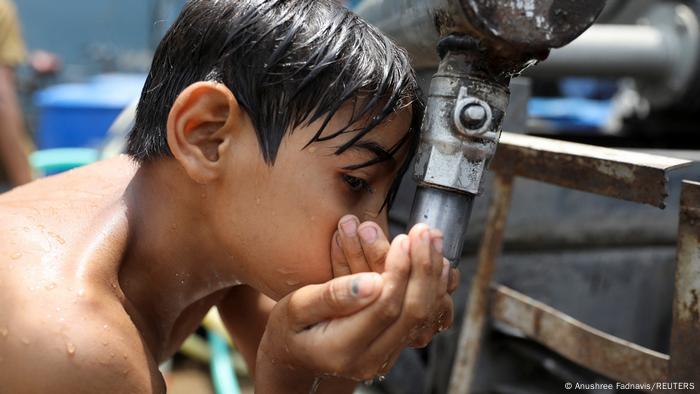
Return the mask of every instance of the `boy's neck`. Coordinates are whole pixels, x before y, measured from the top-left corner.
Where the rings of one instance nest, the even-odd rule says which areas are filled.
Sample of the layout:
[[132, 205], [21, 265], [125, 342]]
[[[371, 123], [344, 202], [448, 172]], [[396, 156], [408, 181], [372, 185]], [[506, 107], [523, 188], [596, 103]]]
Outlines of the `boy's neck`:
[[183, 317], [183, 313], [198, 302], [219, 291], [240, 283], [232, 257], [220, 256], [215, 241], [207, 232], [207, 209], [202, 202], [202, 187], [192, 182], [174, 160], [165, 159], [152, 163], [141, 165], [124, 193], [129, 224], [128, 239], [119, 270], [119, 282], [128, 302], [135, 323], [146, 339], [147, 345], [157, 358], [165, 356], [172, 341], [178, 341], [176, 323]]

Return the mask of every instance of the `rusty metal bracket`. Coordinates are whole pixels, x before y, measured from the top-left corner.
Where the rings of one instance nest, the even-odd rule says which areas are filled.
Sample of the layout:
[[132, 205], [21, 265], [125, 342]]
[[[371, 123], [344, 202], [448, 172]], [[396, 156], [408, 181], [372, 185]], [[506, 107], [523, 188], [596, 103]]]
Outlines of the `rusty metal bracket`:
[[617, 381], [632, 383], [666, 382], [669, 359], [668, 355], [651, 350], [603, 332], [585, 324], [553, 308], [505, 286], [495, 286], [491, 295], [491, 316], [494, 321], [519, 331], [526, 337], [546, 346], [570, 360]]
[[682, 382], [694, 382], [698, 391], [700, 383], [700, 183], [684, 181], [682, 185], [675, 282], [675, 290], [673, 310], [673, 321], [670, 346], [671, 359], [670, 376], [673, 381]]
[[458, 350], [449, 386], [449, 394], [469, 394], [483, 335], [489, 315], [496, 324], [506, 325], [577, 363], [611, 378], [630, 383], [663, 382], [668, 378], [700, 384], [700, 370], [697, 366], [700, 356], [700, 251], [698, 244], [700, 235], [700, 183], [684, 183], [679, 239], [679, 252], [671, 356], [656, 352], [594, 329], [557, 310], [505, 287], [490, 290], [491, 281], [503, 243], [503, 238], [513, 190], [514, 177], [519, 176], [605, 196], [662, 207], [668, 192], [668, 171], [690, 164], [691, 161], [502, 132], [500, 145], [490, 167], [496, 175], [488, 223], [479, 252], [477, 272], [473, 280], [461, 330]]
[[691, 164], [687, 160], [575, 143], [511, 133], [502, 132], [499, 147], [489, 169], [502, 173], [509, 173], [559, 186], [663, 208], [665, 199], [668, 195], [668, 186], [667, 171]]

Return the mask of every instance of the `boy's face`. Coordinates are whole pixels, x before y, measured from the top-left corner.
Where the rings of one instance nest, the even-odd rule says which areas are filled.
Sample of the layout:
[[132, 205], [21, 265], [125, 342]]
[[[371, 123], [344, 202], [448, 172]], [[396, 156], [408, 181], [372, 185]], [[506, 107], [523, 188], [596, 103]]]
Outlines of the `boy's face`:
[[[246, 126], [250, 130], [238, 133], [234, 143], [229, 145], [227, 154], [232, 156], [221, 184], [223, 190], [210, 197], [217, 213], [210, 218], [219, 244], [223, 244], [244, 281], [272, 298], [278, 299], [295, 289], [310, 283], [321, 283], [331, 279], [330, 246], [340, 218], [347, 214], [356, 215], [361, 222], [369, 220], [375, 222], [388, 234], [387, 209], [380, 210], [401, 164], [406, 159], [408, 142], [396, 155], [394, 160], [351, 171], [343, 168], [373, 160], [377, 155], [361, 145], [372, 142], [387, 151], [406, 135], [411, 121], [411, 110], [407, 109], [390, 117], [362, 138], [360, 142], [340, 155], [333, 154], [337, 148], [354, 136], [356, 132], [349, 132], [327, 141], [315, 142], [303, 149], [318, 129], [320, 122], [296, 129], [283, 138], [273, 167], [264, 162], [252, 126]], [[351, 113], [339, 111], [322, 134], [328, 135], [346, 124]]]

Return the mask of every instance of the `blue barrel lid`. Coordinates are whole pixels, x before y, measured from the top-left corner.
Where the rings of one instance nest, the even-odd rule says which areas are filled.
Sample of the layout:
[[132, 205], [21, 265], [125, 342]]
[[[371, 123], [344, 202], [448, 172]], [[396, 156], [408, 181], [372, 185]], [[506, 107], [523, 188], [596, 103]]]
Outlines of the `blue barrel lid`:
[[86, 83], [60, 84], [45, 89], [37, 93], [34, 98], [35, 104], [39, 107], [88, 108], [122, 109], [139, 97], [146, 77], [144, 74], [102, 74], [94, 77]]

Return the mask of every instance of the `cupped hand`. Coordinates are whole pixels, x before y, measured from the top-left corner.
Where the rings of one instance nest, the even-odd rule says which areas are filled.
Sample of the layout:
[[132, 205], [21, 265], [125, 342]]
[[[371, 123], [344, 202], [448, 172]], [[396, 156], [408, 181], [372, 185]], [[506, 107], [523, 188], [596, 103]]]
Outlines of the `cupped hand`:
[[[362, 272], [383, 272], [390, 245], [388, 240], [380, 226], [376, 223], [369, 221], [361, 223], [354, 215], [346, 215], [339, 220], [338, 227], [331, 241], [331, 259], [334, 277]], [[460, 278], [459, 270], [450, 266], [448, 261], [442, 256], [442, 232], [437, 229], [429, 229], [430, 240], [434, 246], [432, 258], [443, 261], [444, 267], [448, 267], [446, 295], [443, 288], [439, 287], [433, 291], [422, 292], [420, 296], [425, 297], [421, 302], [427, 305], [435, 303], [434, 312], [430, 322], [418, 333], [414, 332], [415, 341], [410, 346], [417, 347], [424, 347], [430, 342], [435, 334], [451, 326], [453, 315], [453, 302], [450, 296], [458, 287]], [[409, 237], [414, 237], [427, 226], [423, 224], [416, 224], [409, 233]]]
[[258, 363], [263, 370], [273, 368], [278, 373], [286, 367], [296, 376], [309, 376], [328, 375], [364, 380], [386, 373], [392, 367], [401, 351], [408, 346], [423, 346], [431, 339], [435, 332], [450, 325], [452, 320], [452, 303], [448, 293], [449, 264], [445, 262], [440, 249], [439, 234], [430, 230], [426, 225], [418, 224], [408, 234], [396, 237], [386, 250], [382, 273], [360, 273], [338, 277], [324, 284], [305, 286], [291, 293], [279, 301], [271, 313], [258, 353]]

